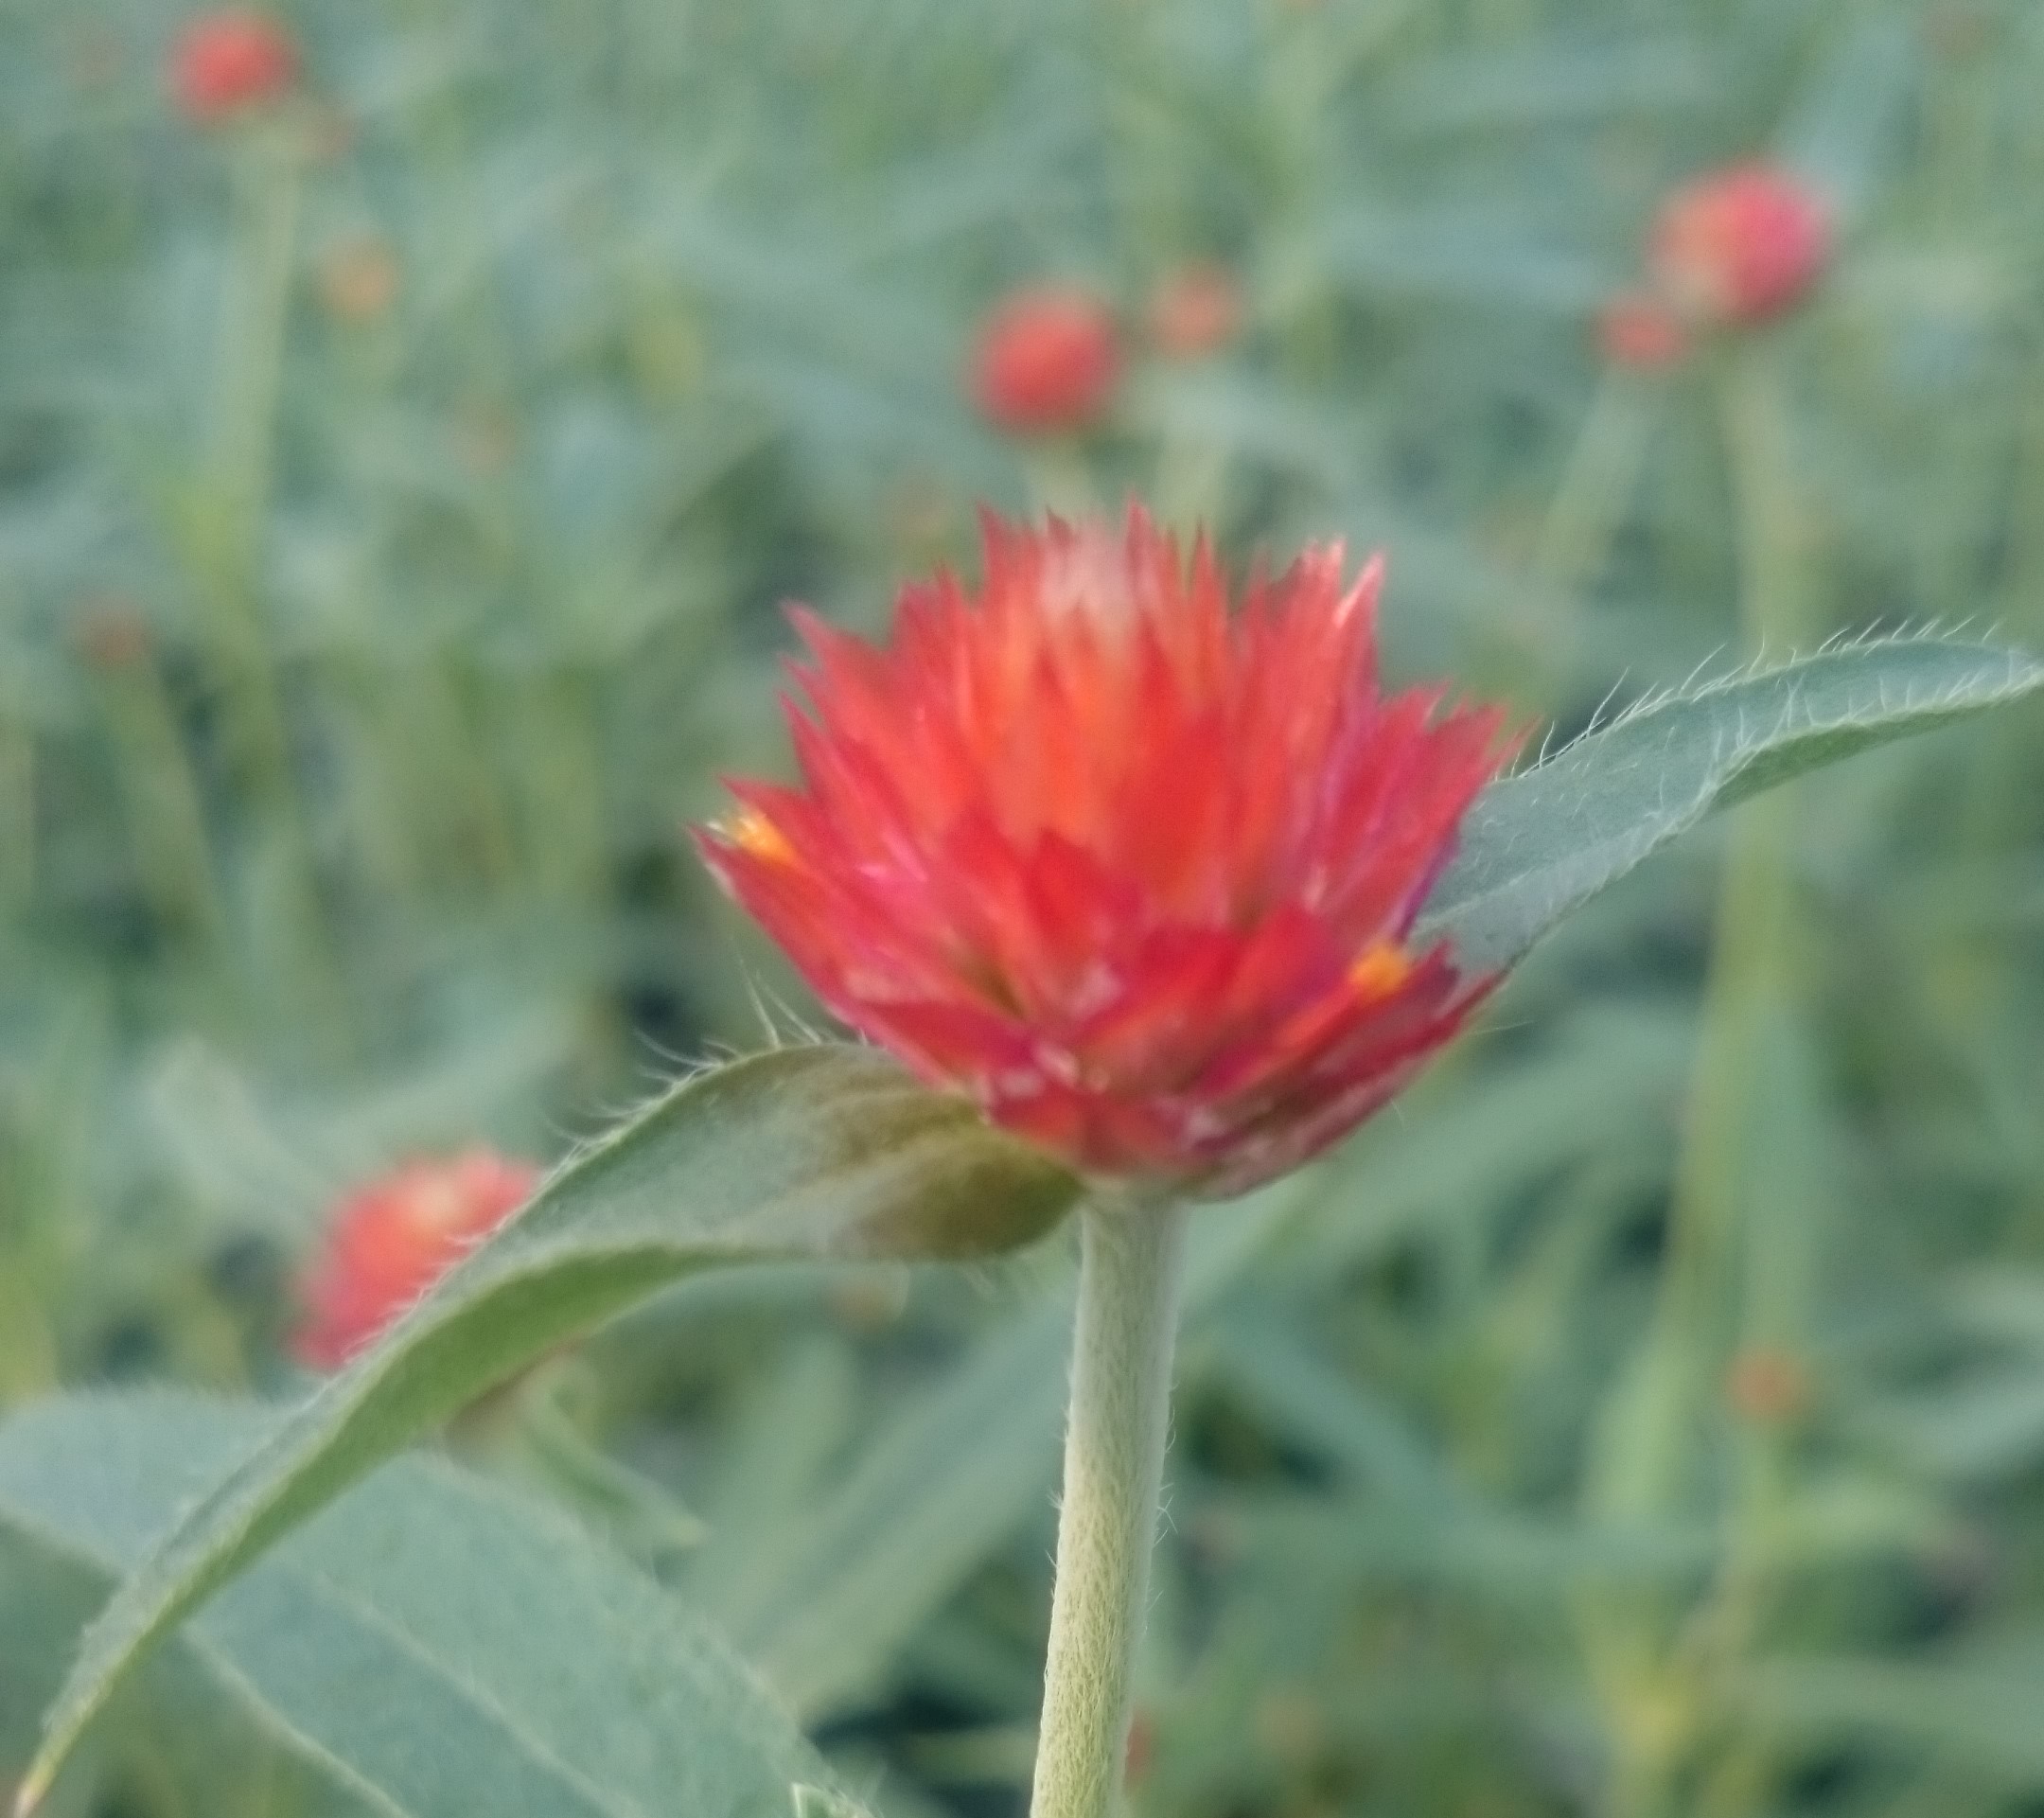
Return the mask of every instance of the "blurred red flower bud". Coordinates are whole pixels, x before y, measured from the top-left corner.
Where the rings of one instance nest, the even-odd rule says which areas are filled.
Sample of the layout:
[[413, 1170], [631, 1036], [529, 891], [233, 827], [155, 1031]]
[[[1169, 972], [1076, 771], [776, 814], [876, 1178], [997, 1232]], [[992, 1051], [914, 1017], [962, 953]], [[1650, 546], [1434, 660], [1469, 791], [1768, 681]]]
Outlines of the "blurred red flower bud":
[[1173, 359], [1196, 360], [1218, 351], [1234, 338], [1242, 325], [1242, 301], [1240, 288], [1231, 271], [1218, 262], [1205, 261], [1185, 264], [1165, 274], [1153, 291], [1147, 310], [1150, 338], [1159, 352]]
[[336, 1369], [375, 1340], [479, 1240], [490, 1233], [529, 1198], [540, 1176], [539, 1169], [478, 1146], [449, 1159], [407, 1162], [342, 1199], [334, 1210], [323, 1248], [301, 1286], [304, 1317], [292, 1343], [297, 1357], [315, 1369]]
[[1740, 1351], [1732, 1361], [1725, 1382], [1726, 1398], [1735, 1413], [1747, 1421], [1762, 1425], [1776, 1425], [1794, 1420], [1806, 1411], [1813, 1394], [1807, 1368], [1795, 1354], [1776, 1347], [1756, 1347]]
[[1650, 293], [1629, 291], [1610, 298], [1597, 314], [1595, 330], [1598, 350], [1613, 365], [1643, 371], [1661, 370], [1679, 362], [1688, 352], [1689, 337], [1683, 321], [1669, 306]]
[[1829, 212], [1822, 197], [1788, 171], [1753, 162], [1713, 172], [1675, 191], [1663, 204], [1651, 232], [1648, 263], [1657, 286], [1669, 301], [1695, 321], [1715, 326], [1750, 327], [1785, 312], [1804, 296], [1827, 264], [1834, 244]]
[[140, 609], [131, 601], [115, 595], [101, 595], [80, 602], [74, 622], [74, 640], [79, 652], [90, 665], [102, 670], [119, 670], [139, 662], [149, 655], [151, 641], [148, 622]]
[[1110, 312], [1093, 293], [1072, 286], [1048, 285], [1013, 291], [992, 311], [981, 327], [973, 355], [970, 378], [973, 397], [982, 414], [996, 426], [1014, 434], [1084, 430], [1100, 416], [1118, 380], [1120, 365], [1119, 340]]
[[376, 236], [360, 236], [336, 243], [322, 256], [318, 270], [319, 296], [328, 314], [341, 321], [356, 325], [372, 322], [385, 314], [396, 300], [401, 277], [396, 255], [388, 243]]
[[203, 13], [188, 24], [174, 47], [171, 65], [172, 87], [179, 105], [189, 119], [201, 125], [218, 124], [278, 98], [294, 84], [299, 68], [296, 43], [279, 22], [258, 10], [226, 8]]

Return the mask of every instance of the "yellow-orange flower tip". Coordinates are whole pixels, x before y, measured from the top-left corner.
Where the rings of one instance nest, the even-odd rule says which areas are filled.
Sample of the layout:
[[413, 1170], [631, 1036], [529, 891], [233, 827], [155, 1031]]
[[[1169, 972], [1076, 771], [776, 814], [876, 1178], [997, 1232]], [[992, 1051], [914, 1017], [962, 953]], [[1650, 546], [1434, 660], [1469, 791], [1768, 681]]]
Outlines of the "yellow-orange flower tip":
[[718, 836], [750, 856], [768, 863], [786, 864], [794, 860], [794, 850], [771, 820], [755, 808], [746, 807], [734, 816], [716, 823], [715, 830]]
[[1379, 998], [1392, 995], [1401, 988], [1411, 975], [1413, 962], [1402, 947], [1390, 941], [1379, 941], [1365, 950], [1349, 966], [1348, 976], [1350, 986], [1361, 997]]
[[478, 1146], [449, 1158], [409, 1161], [342, 1198], [333, 1212], [322, 1249], [301, 1286], [304, 1316], [291, 1345], [298, 1359], [316, 1370], [336, 1369], [371, 1343], [468, 1250], [525, 1203], [539, 1180], [540, 1170]]
[[933, 1084], [969, 1094], [992, 1120], [1089, 1174], [1143, 1177], [1214, 1195], [1239, 1191], [1297, 1165], [1384, 1103], [1462, 1024], [1495, 979], [1463, 972], [1444, 944], [1414, 949], [1412, 928], [1470, 803], [1515, 749], [1499, 709], [1447, 703], [1445, 689], [1380, 690], [1373, 627], [1381, 563], [1348, 581], [1339, 545], [1311, 548], [1276, 579], [1254, 573], [1236, 602], [1204, 537], [1189, 556], [1135, 507], [1123, 526], [984, 522], [984, 576], [976, 591], [946, 572], [902, 591], [890, 642], [878, 648], [798, 611], [809, 657], [794, 668], [809, 705], [788, 713], [802, 785], [734, 784], [740, 812], [696, 834], [705, 859], [725, 889], [775, 937], [827, 1007]]

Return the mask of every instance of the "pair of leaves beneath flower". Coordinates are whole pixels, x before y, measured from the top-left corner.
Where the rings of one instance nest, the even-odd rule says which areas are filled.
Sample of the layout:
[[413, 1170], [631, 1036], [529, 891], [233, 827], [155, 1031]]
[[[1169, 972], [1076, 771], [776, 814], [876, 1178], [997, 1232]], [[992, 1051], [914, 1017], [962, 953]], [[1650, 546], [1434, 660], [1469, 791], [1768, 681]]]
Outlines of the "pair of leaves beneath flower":
[[[308, 1785], [310, 1807], [395, 1818], [788, 1818], [805, 1789], [820, 1799], [830, 1778], [791, 1721], [723, 1643], [678, 1601], [558, 1515], [437, 1461], [410, 1457], [351, 1491], [226, 1589], [182, 1635], [181, 1691], [208, 1715], [234, 1720], [237, 1750], [262, 1737]], [[135, 1562], [186, 1498], [259, 1440], [276, 1410], [170, 1393], [59, 1400], [0, 1424], [0, 1610], [18, 1621], [102, 1591]]]
[[[1000, 1252], [1044, 1233], [1078, 1200], [1079, 1182], [981, 1123], [960, 1102], [920, 1090], [885, 1058], [857, 1049], [819, 1045], [738, 1061], [681, 1086], [558, 1172], [521, 1215], [467, 1259], [388, 1336], [290, 1415], [187, 1511], [91, 1628], [21, 1800], [32, 1805], [95, 1713], [150, 1644], [202, 1599], [372, 1468], [471, 1399], [573, 1335], [687, 1273], [712, 1264], [792, 1258], [952, 1259]], [[1452, 939], [1471, 967], [1501, 968], [1517, 961], [1556, 921], [1712, 812], [1806, 769], [2022, 696], [2044, 682], [2044, 666], [2016, 653], [1963, 643], [1914, 640], [1844, 649], [1655, 703], [1484, 793], [1466, 821], [1460, 855], [1428, 904], [1421, 935]]]

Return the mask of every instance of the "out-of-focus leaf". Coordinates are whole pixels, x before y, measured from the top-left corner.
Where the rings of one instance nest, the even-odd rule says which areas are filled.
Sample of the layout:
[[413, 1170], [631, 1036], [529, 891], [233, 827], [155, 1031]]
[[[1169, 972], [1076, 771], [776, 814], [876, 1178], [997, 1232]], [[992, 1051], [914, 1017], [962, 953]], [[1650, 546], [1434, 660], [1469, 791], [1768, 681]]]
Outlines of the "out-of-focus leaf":
[[1793, 776], [1893, 739], [1946, 724], [2021, 697], [2044, 683], [2044, 665], [2019, 651], [1943, 640], [1910, 638], [1841, 649], [1657, 700], [1484, 792], [1466, 820], [1459, 855], [1425, 907], [1421, 936], [1448, 936], [1470, 966], [1486, 970], [1511, 964], [1556, 922], [1701, 819]]
[[1799, 171], [1820, 190], [1841, 225], [1862, 213], [1877, 189], [1884, 168], [1900, 148], [1908, 124], [1907, 103], [1917, 76], [1913, 25], [1894, 14], [1868, 19], [1841, 37], [1778, 135], [1776, 150], [1784, 163]]
[[1412, 216], [1371, 210], [1351, 211], [1328, 222], [1324, 253], [1327, 272], [1358, 291], [1384, 299], [1442, 299], [1571, 314], [1591, 307], [1612, 289], [1612, 274], [1576, 252], [1530, 238], [1522, 223], [1507, 216], [1481, 213]]
[[2044, 1370], [2032, 1361], [2017, 1366], [1997, 1367], [1966, 1376], [1955, 1384], [1892, 1399], [1863, 1415], [1861, 1424], [1867, 1436], [1880, 1441], [1917, 1469], [1944, 1478], [1981, 1482], [2032, 1468], [2044, 1455]]
[[965, 1103], [919, 1089], [894, 1064], [867, 1050], [819, 1045], [774, 1051], [714, 1070], [684, 1085], [556, 1173], [521, 1213], [471, 1253], [392, 1332], [288, 1417], [191, 1508], [117, 1595], [89, 1633], [78, 1666], [51, 1718], [45, 1750], [27, 1785], [34, 1792], [143, 1650], [190, 1607], [407, 1441], [554, 1346], [678, 1278], [707, 1266], [781, 1258], [907, 1259], [986, 1255], [1032, 1239], [1057, 1221], [1079, 1191], [1073, 1179], [988, 1127]]
[[2035, 1719], [2044, 1696], [2044, 1638], [2033, 1633], [2008, 1636], [1936, 1659], [1822, 1658], [1758, 1662], [1742, 1673], [1738, 1685], [1741, 1716], [1757, 1727], [1809, 1744], [1833, 1744], [1851, 1739], [1942, 1756], [1975, 1775], [2027, 1789], [2044, 1788], [2044, 1735]]
[[1415, 134], [1587, 120], [1616, 115], [1695, 108], [1712, 97], [1714, 71], [1698, 42], [1685, 36], [1663, 36], [1612, 41], [1561, 42], [1540, 47], [1515, 44], [1507, 50], [1465, 53], [1415, 62], [1401, 72], [1391, 114], [1392, 123]]
[[1332, 1164], [1337, 1187], [1322, 1215], [1302, 1225], [1268, 1264], [1268, 1278], [1305, 1293], [1320, 1293], [1421, 1227], [1441, 1233], [1481, 1212], [1523, 1183], [1590, 1153], [1611, 1153], [1619, 1143], [1667, 1146], [1690, 1062], [1690, 1033], [1685, 1023], [1665, 1014], [1629, 1009], [1580, 1014], [1545, 1051], [1521, 1055], [1511, 1067], [1423, 1080], [1400, 1115], [1377, 1120]]
[[1269, 1491], [1215, 1495], [1201, 1509], [1200, 1538], [1225, 1554], [1285, 1561], [1288, 1570], [1331, 1582], [1365, 1572], [1375, 1580], [1461, 1587], [1534, 1602], [1564, 1597], [1588, 1583], [1668, 1583], [1693, 1579], [1713, 1558], [1715, 1541], [1706, 1524], [1587, 1524], [1487, 1507], [1469, 1500], [1453, 1507], [1386, 1504], [1375, 1496], [1364, 1499]]
[[[684, 1811], [706, 1818], [786, 1818], [799, 1786], [828, 1787], [824, 1767], [736, 1656], [688, 1609], [559, 1516], [441, 1464], [408, 1458], [356, 1491], [258, 1564], [195, 1620], [180, 1646], [221, 1705], [300, 1764], [344, 1809], [392, 1818], [455, 1818], [485, 1811], [509, 1818], [623, 1818]], [[130, 1398], [77, 1397], [41, 1404], [0, 1427], [0, 1556], [111, 1581], [141, 1557], [185, 1501], [275, 1422], [275, 1409], [156, 1392]]]

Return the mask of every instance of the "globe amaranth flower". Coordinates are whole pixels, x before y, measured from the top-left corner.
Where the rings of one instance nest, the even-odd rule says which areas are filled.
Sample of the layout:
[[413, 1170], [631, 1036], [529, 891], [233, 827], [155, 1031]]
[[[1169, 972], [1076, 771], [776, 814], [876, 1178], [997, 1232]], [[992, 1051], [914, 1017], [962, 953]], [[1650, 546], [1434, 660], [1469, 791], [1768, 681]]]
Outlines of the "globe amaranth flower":
[[1041, 533], [985, 520], [985, 575], [977, 597], [947, 573], [901, 593], [890, 645], [879, 649], [799, 613], [812, 661], [794, 669], [811, 706], [788, 710], [804, 787], [732, 783], [740, 812], [697, 836], [716, 877], [782, 945], [827, 1007], [932, 1083], [970, 1094], [993, 1120], [1093, 1174], [1143, 1176], [1214, 1194], [1237, 1191], [1295, 1165], [1383, 1104], [1459, 1026], [1492, 980], [1461, 972], [1446, 945], [1414, 944], [1415, 918], [1471, 801], [1507, 755], [1498, 711], [1448, 706], [1439, 687], [1382, 694], [1373, 642], [1379, 563], [1348, 581], [1338, 544], [1310, 550], [1276, 580], [1253, 576], [1237, 609], [1204, 539], [1184, 562], [1175, 542], [1133, 510], [1123, 531], [1050, 522]]
[[409, 1161], [341, 1199], [333, 1213], [323, 1247], [301, 1287], [304, 1318], [292, 1340], [295, 1354], [312, 1368], [335, 1369], [371, 1343], [474, 1244], [493, 1230], [529, 1198], [540, 1176], [537, 1168], [477, 1146], [450, 1158]]
[[1122, 359], [1114, 317], [1099, 298], [1080, 287], [1044, 284], [1012, 292], [991, 311], [979, 329], [972, 355], [969, 388], [979, 410], [996, 427], [1018, 435], [1085, 430], [1101, 415], [1118, 382]]
[[1788, 171], [1761, 163], [1747, 163], [1704, 175], [1668, 196], [1656, 217], [1649, 239], [1648, 266], [1656, 286], [1668, 300], [1698, 323], [1712, 327], [1751, 327], [1781, 314], [1800, 301], [1822, 274], [1833, 252], [1833, 227], [1825, 201], [1805, 182]]
[[227, 8], [204, 12], [186, 25], [172, 52], [170, 75], [174, 96], [186, 117], [201, 125], [220, 124], [280, 97], [292, 87], [298, 73], [297, 44], [278, 21], [259, 10]]

